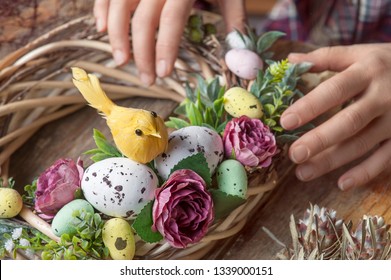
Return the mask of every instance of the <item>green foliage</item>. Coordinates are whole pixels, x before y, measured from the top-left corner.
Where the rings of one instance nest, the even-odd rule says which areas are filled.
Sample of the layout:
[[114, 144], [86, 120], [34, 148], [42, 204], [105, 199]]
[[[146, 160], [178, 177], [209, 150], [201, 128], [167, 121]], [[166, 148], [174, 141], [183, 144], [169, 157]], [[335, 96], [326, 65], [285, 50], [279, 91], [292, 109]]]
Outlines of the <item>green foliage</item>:
[[258, 97], [262, 104], [264, 109], [264, 113], [262, 120], [265, 124], [269, 126], [274, 133], [278, 136], [285, 135], [284, 140], [292, 140], [296, 137], [290, 137], [299, 135], [304, 130], [289, 132], [285, 132], [279, 123], [282, 113], [297, 99], [304, 95], [297, 89], [297, 83], [300, 78], [300, 75], [307, 71], [312, 66], [308, 63], [298, 64], [292, 64], [285, 60], [277, 62], [268, 60], [269, 67], [264, 71], [260, 70], [257, 77], [250, 90], [254, 95]]
[[285, 34], [285, 33], [278, 31], [271, 31], [264, 33], [256, 39], [257, 52], [261, 57], [261, 58], [265, 59], [269, 58], [270, 54], [266, 52], [278, 39], [286, 35]]
[[217, 189], [211, 189], [210, 191], [212, 195], [214, 207], [215, 218], [216, 220], [225, 217], [235, 209], [246, 201], [244, 198], [235, 195], [231, 195]]
[[171, 175], [174, 171], [182, 169], [187, 169], [191, 170], [195, 172], [203, 178], [207, 186], [210, 186], [212, 181], [210, 171], [205, 157], [202, 153], [198, 153], [194, 155], [193, 155], [181, 160], [180, 162], [173, 167], [170, 173]]
[[26, 204], [30, 205], [34, 205], [35, 195], [35, 194], [37, 187], [37, 183], [38, 179], [35, 179], [32, 183], [31, 185], [26, 185], [24, 188], [25, 193], [22, 196], [23, 202]]
[[247, 35], [242, 33], [236, 29], [235, 31], [239, 36], [245, 44], [249, 50], [256, 52], [263, 60], [269, 59], [273, 56], [273, 52], [269, 51], [272, 46], [277, 40], [285, 35], [285, 33], [278, 31], [272, 31], [266, 32], [258, 36], [251, 28], [247, 27], [246, 30]]
[[50, 241], [50, 238], [33, 228], [26, 224], [19, 223], [14, 221], [10, 219], [0, 219], [0, 259], [4, 258], [7, 253], [14, 257], [16, 257], [17, 250], [22, 250], [28, 258], [34, 258], [35, 253], [41, 251], [46, 243]]
[[97, 148], [86, 151], [84, 154], [91, 155], [91, 159], [93, 162], [97, 162], [103, 160], [107, 158], [116, 157], [122, 157], [121, 153], [115, 146], [111, 145], [104, 135], [98, 130], [94, 128], [93, 133], [93, 138], [97, 147]]
[[194, 90], [186, 83], [186, 93], [187, 97], [174, 112], [183, 118], [170, 117], [166, 124], [166, 126], [177, 129], [192, 125], [208, 127], [220, 133], [224, 130], [225, 125], [227, 121], [225, 111], [224, 112], [223, 96], [225, 92], [225, 87], [220, 86], [218, 78], [213, 79], [210, 83], [207, 83], [201, 76], [197, 75], [198, 86]]
[[79, 221], [79, 222], [75, 224], [76, 234], [72, 236], [66, 233], [61, 235], [60, 242], [51, 241], [46, 244], [41, 255], [42, 259], [49, 260], [57, 260], [61, 259], [72, 260], [103, 259], [108, 257], [109, 253], [108, 249], [104, 244], [102, 238], [102, 230], [104, 223], [99, 214], [94, 214], [83, 211], [76, 210], [73, 214]]
[[152, 227], [153, 223], [152, 211], [153, 203], [155, 201], [151, 201], [146, 205], [138, 215], [134, 222], [132, 226], [135, 231], [140, 237], [143, 241], [150, 243], [153, 243], [158, 242], [163, 239], [163, 236], [158, 232], [153, 231], [151, 227]]

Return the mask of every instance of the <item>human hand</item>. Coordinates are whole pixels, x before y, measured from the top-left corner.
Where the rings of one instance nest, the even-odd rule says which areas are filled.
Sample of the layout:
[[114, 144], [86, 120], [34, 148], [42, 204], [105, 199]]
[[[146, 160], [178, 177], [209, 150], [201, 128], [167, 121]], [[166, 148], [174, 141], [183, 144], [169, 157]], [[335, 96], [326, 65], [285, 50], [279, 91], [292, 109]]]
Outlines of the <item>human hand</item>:
[[[182, 34], [190, 12], [195, 0], [95, 0], [94, 9], [97, 30], [101, 32], [108, 30], [109, 39], [112, 49], [114, 59], [117, 65], [125, 64], [131, 57], [130, 50], [130, 44], [128, 35], [129, 29], [129, 22], [132, 14], [131, 26], [132, 30], [132, 47], [134, 60], [138, 70], [140, 79], [144, 84], [148, 86], [152, 84], [157, 76], [164, 77], [168, 75], [172, 72], [177, 55]], [[219, 0], [226, 23], [228, 31], [232, 31], [233, 27], [242, 30], [245, 17], [243, 0]], [[159, 29], [158, 35], [156, 36], [157, 29]]]
[[339, 73], [322, 83], [304, 97], [298, 100], [284, 112], [281, 118], [281, 125], [288, 130], [294, 129], [312, 120], [337, 105], [341, 105], [350, 100], [354, 101], [328, 120], [305, 134], [290, 147], [289, 154], [291, 160], [297, 164], [296, 175], [300, 180], [309, 181], [359, 158], [372, 150], [368, 157], [342, 175], [338, 181], [339, 189], [346, 190], [365, 184], [391, 165], [391, 96], [390, 92], [391, 84], [391, 44], [372, 44], [321, 48], [307, 54], [291, 54], [288, 58], [290, 62], [297, 63], [306, 61], [314, 64], [311, 71], [318, 72], [328, 70], [335, 71]]

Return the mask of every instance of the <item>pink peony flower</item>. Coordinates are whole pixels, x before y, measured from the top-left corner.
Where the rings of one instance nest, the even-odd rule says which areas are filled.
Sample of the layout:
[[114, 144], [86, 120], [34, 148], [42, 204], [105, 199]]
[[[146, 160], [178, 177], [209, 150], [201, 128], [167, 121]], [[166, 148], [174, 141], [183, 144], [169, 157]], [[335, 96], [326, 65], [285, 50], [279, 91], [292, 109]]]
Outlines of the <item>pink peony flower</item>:
[[67, 203], [75, 199], [75, 192], [80, 189], [81, 181], [84, 172], [82, 160], [78, 160], [77, 165], [72, 159], [59, 159], [39, 176], [37, 183], [37, 189], [35, 195], [35, 208], [42, 219], [52, 219], [57, 212]]
[[277, 152], [276, 140], [268, 126], [264, 125], [260, 119], [252, 119], [246, 116], [242, 116], [239, 118], [235, 118], [228, 122], [224, 131], [223, 139], [225, 154], [228, 158], [233, 156], [245, 166], [254, 167], [268, 167], [272, 162], [272, 158]]
[[160, 232], [171, 246], [178, 248], [185, 248], [189, 244], [199, 242], [205, 235], [209, 226], [213, 220], [213, 202], [210, 194], [206, 189], [206, 185], [203, 179], [196, 173], [191, 170], [184, 169], [175, 171], [171, 175], [161, 188], [157, 189], [155, 193], [155, 201], [153, 207], [153, 222], [152, 230]]

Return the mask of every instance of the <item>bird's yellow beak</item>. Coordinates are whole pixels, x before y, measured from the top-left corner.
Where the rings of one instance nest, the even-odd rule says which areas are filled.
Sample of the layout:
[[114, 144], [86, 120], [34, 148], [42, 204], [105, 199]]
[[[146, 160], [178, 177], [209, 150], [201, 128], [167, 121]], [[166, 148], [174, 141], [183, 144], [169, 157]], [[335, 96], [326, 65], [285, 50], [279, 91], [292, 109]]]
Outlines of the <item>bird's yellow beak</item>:
[[157, 138], [161, 138], [161, 135], [157, 132], [149, 134], [149, 136], [152, 136]]

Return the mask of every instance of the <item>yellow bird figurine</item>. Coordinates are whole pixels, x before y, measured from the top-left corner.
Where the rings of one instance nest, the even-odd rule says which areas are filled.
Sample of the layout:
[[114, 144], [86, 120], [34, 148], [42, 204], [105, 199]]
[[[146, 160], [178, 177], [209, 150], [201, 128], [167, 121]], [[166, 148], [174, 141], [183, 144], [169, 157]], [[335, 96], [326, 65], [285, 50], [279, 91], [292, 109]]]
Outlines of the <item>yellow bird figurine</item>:
[[122, 154], [131, 159], [144, 164], [151, 161], [157, 156], [165, 151], [168, 141], [168, 132], [163, 120], [155, 112], [139, 109], [122, 107], [115, 104], [110, 100], [102, 89], [98, 78], [95, 75], [87, 74], [82, 68], [72, 67], [73, 82], [83, 96], [91, 106], [101, 112], [107, 120], [107, 124], [111, 131], [115, 144]]

